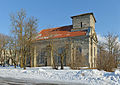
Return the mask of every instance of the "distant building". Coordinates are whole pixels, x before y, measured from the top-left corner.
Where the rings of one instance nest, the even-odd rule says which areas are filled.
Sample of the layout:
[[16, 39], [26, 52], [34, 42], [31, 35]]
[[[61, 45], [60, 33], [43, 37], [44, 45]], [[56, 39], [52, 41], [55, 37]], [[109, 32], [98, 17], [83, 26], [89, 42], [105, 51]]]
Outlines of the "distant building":
[[53, 47], [53, 55], [55, 59], [55, 62], [58, 66], [60, 62], [60, 56], [58, 55], [64, 51], [65, 51], [66, 47], [67, 45], [67, 51], [65, 55], [64, 56], [64, 65], [69, 65], [74, 64], [79, 58], [82, 61], [83, 58], [79, 57], [82, 56], [80, 55], [84, 56], [84, 60], [85, 58], [86, 60], [83, 66], [87, 66], [91, 68], [92, 68], [96, 67], [97, 53], [97, 38], [95, 30], [95, 26], [96, 20], [93, 14], [94, 13], [88, 13], [84, 14], [81, 14], [76, 16], [72, 16], [72, 25], [60, 27], [52, 28], [48, 29], [44, 29], [41, 31], [40, 32], [38, 36], [37, 35], [36, 50], [37, 54], [35, 58], [37, 61], [34, 62], [35, 66], [43, 65], [47, 66], [48, 65], [52, 65], [53, 61], [51, 57], [51, 52], [48, 52], [50, 45], [54, 46]]

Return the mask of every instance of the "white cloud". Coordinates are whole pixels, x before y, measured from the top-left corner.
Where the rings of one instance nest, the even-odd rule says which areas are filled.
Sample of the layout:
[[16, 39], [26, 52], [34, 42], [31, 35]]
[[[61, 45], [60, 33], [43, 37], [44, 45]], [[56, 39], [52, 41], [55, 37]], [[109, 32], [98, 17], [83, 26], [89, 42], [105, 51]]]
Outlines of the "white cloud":
[[105, 42], [106, 41], [103, 35], [102, 37], [100, 34], [97, 34], [98, 41], [101, 42]]
[[[97, 34], [98, 42], [106, 42], [105, 37], [100, 35], [101, 34]], [[119, 36], [117, 40], [117, 41], [120, 46], [120, 43]]]

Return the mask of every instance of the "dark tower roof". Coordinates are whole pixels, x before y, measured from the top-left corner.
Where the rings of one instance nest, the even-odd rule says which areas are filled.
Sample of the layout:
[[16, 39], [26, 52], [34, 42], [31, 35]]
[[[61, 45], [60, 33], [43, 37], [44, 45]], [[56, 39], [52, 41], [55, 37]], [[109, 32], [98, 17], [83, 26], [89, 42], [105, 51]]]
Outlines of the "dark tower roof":
[[92, 15], [96, 23], [96, 20], [93, 13], [86, 13], [82, 14], [70, 17], [73, 19], [75, 17], [87, 15]]

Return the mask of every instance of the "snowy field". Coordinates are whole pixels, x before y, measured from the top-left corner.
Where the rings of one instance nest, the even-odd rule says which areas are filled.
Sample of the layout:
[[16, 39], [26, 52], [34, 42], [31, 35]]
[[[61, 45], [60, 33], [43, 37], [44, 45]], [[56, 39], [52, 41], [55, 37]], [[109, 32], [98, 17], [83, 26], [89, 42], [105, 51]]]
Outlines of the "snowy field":
[[28, 68], [25, 70], [22, 69], [18, 67], [16, 69], [13, 67], [0, 67], [0, 77], [9, 78], [21, 79], [25, 80], [29, 80], [40, 83], [44, 83], [45, 82], [50, 83], [67, 84], [73, 84], [73, 85], [77, 84], [81, 84], [96, 85], [120, 85], [120, 71], [118, 70], [117, 70], [114, 72], [110, 72], [100, 71], [95, 69], [91, 70], [92, 69], [86, 70], [72, 70], [68, 67], [67, 67], [63, 70], [54, 70], [50, 67], [42, 67]]

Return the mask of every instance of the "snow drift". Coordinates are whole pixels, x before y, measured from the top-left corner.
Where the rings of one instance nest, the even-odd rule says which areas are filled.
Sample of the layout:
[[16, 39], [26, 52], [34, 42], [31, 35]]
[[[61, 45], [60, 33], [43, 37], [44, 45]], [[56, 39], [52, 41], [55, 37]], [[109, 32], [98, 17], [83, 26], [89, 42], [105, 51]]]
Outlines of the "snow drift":
[[32, 80], [38, 82], [43, 82], [60, 83], [64, 83], [68, 84], [70, 83], [79, 84], [79, 83], [95, 85], [120, 85], [120, 71], [118, 70], [117, 70], [114, 72], [110, 72], [100, 71], [96, 69], [80, 70], [72, 70], [68, 67], [67, 67], [63, 70], [55, 70], [50, 67], [42, 67], [28, 68], [25, 70], [24, 70], [20, 68], [16, 68], [16, 69], [12, 67], [0, 67], [0, 77], [7, 77], [19, 79], [27, 79]]

